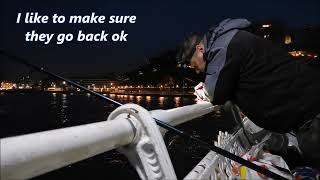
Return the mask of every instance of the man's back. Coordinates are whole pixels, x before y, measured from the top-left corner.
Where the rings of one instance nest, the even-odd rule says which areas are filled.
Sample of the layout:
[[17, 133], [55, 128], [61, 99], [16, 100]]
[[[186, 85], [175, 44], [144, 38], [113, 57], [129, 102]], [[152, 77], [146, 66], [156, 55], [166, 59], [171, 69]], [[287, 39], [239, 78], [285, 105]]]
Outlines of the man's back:
[[215, 92], [215, 102], [222, 103], [230, 96], [239, 106], [244, 112], [250, 118], [258, 125], [267, 129], [280, 132], [287, 132], [296, 128], [311, 117], [320, 112], [320, 68], [313, 67], [308, 65], [301, 59], [293, 59], [286, 51], [266, 40], [250, 33], [246, 31], [239, 31], [233, 38], [228, 46], [226, 62], [220, 73]]

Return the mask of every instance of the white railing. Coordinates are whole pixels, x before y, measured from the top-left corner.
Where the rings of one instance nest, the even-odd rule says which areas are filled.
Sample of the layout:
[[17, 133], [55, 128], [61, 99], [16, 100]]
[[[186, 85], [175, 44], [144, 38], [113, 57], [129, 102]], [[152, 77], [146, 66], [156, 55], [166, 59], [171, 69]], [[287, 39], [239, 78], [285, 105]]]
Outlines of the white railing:
[[99, 154], [116, 148], [127, 156], [132, 165], [135, 167], [141, 179], [176, 179], [175, 173], [161, 134], [153, 118], [156, 118], [172, 125], [177, 125], [201, 116], [213, 111], [216, 107], [209, 103], [191, 105], [167, 110], [154, 110], [150, 112], [139, 106], [134, 104], [127, 104], [118, 108], [111, 113], [107, 121], [72, 127], [6, 138], [1, 139], [1, 179], [25, 179], [34, 177]]
[[[210, 179], [214, 180], [221, 179], [239, 179], [232, 171], [232, 161], [212, 151], [210, 151], [189, 173], [184, 179], [186, 180], [203, 179]], [[251, 149], [251, 146], [248, 140], [244, 134], [243, 129], [239, 129], [235, 134], [223, 133], [220, 130], [217, 139], [217, 141], [215, 141], [215, 145], [224, 149], [239, 156], [243, 155]], [[257, 126], [246, 117], [242, 120], [244, 121], [244, 126], [248, 133], [252, 134], [253, 133], [257, 133], [263, 129]], [[266, 137], [270, 134], [268, 133]]]
[[134, 137], [134, 131], [127, 119], [121, 119], [117, 121], [108, 121], [79, 126], [72, 127], [54, 130], [7, 138], [1, 139], [1, 179], [22, 179], [31, 178], [76, 162], [119, 147], [131, 143]]

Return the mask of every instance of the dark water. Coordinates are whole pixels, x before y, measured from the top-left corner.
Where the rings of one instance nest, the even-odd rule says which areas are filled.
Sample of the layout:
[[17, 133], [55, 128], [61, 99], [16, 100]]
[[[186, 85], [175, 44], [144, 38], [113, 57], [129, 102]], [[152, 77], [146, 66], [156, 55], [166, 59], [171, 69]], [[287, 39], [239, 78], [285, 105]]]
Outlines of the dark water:
[[[86, 94], [37, 93], [0, 93], [0, 104], [1, 138], [6, 137], [54, 129], [84, 124], [106, 120], [108, 116], [116, 107], [109, 103]], [[113, 150], [77, 163], [71, 165], [35, 178], [36, 179], [139, 179], [138, 175], [127, 160], [125, 156]], [[171, 158], [176, 172], [179, 179], [183, 178], [202, 158], [208, 152], [197, 147], [197, 145], [173, 134], [168, 134], [164, 137], [167, 144], [172, 141], [174, 142], [168, 149]], [[230, 130], [234, 125], [230, 122], [226, 122], [214, 114], [210, 114], [198, 119], [179, 126], [177, 127], [208, 141], [212, 141], [219, 130]], [[195, 98], [175, 97], [130, 96], [128, 95], [106, 95], [123, 103], [133, 102], [140, 105], [149, 110], [158, 109], [167, 109], [186, 105], [195, 104]]]
[[[4, 137], [53, 129], [102, 121], [106, 120], [108, 116], [116, 107], [107, 102], [87, 94], [72, 94], [50, 93], [0, 93], [0, 113], [3, 126], [1, 126], [1, 137]], [[116, 95], [112, 94], [107, 96], [123, 103], [136, 103], [150, 110], [153, 109], [165, 109], [177, 107], [183, 105], [194, 104], [194, 98], [170, 97], [133, 96], [125, 95]]]

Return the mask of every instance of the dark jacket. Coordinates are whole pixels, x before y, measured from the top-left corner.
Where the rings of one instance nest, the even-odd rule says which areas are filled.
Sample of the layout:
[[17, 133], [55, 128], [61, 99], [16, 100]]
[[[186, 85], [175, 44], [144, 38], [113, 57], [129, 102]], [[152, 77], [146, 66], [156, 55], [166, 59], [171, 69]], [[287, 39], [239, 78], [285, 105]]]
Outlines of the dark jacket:
[[233, 20], [229, 19], [224, 21], [217, 27], [210, 30], [204, 37], [205, 51], [205, 59], [207, 63], [205, 84], [207, 88], [209, 95], [213, 97], [213, 104], [223, 104], [228, 100], [234, 101], [251, 120], [259, 126], [272, 131], [281, 132], [288, 132], [296, 129], [305, 122], [320, 112], [320, 68], [307, 65], [302, 59], [293, 59], [286, 51], [266, 40], [242, 29], [247, 27], [248, 21], [241, 19]]

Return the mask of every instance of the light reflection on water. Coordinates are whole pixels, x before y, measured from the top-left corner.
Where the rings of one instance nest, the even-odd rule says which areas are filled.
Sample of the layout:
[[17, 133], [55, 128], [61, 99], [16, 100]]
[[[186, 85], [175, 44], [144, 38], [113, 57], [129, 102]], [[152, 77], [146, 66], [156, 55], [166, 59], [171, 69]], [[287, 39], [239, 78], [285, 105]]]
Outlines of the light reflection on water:
[[129, 97], [130, 101], [133, 101], [134, 97], [135, 96], [131, 95]]
[[162, 107], [163, 107], [164, 103], [166, 100], [166, 98], [164, 97], [159, 97], [158, 102], [159, 100], [159, 106]]
[[[25, 118], [25, 122], [41, 124], [48, 129], [39, 129], [38, 131], [43, 130], [47, 130], [52, 127], [56, 128], [65, 127], [89, 123], [106, 120], [108, 116], [116, 107], [116, 106], [86, 93], [83, 94], [75, 93], [1, 93], [0, 100], [2, 105], [0, 108], [2, 114], [6, 114], [6, 118], [8, 122], [14, 122]], [[131, 95], [102, 94], [123, 104], [130, 103], [135, 103], [149, 110], [160, 109], [168, 109], [186, 105], [194, 104], [195, 102], [193, 97], [175, 97]], [[12, 123], [12, 127], [17, 128], [16, 124]]]
[[62, 123], [63, 124], [69, 121], [68, 112], [68, 103], [67, 96], [66, 94], [62, 94], [61, 100], [62, 104], [60, 110], [60, 115]]
[[[6, 127], [7, 131], [3, 131], [3, 136], [10, 135], [18, 135], [24, 133], [28, 133], [78, 125], [96, 122], [106, 120], [110, 114], [117, 106], [107, 102], [86, 93], [83, 94], [75, 93], [1, 93], [0, 113], [4, 115], [8, 126]], [[193, 97], [176, 97], [129, 95], [103, 94], [108, 97], [123, 104], [130, 103], [135, 103], [149, 110], [160, 109], [168, 109], [186, 105], [194, 104], [195, 102]], [[23, 124], [19, 121], [24, 118]], [[30, 127], [34, 126], [35, 131]], [[37, 124], [37, 126], [31, 125], [33, 124]], [[20, 124], [15, 123], [13, 122], [19, 122]]]
[[[152, 96], [130, 95], [108, 94], [102, 94], [105, 96], [120, 102], [124, 104], [127, 103], [134, 103], [146, 108], [147, 110], [160, 109], [166, 109], [178, 107], [195, 103], [195, 99], [192, 97], [176, 97]], [[77, 94], [76, 95], [72, 94], [68, 94], [50, 93], [49, 95], [51, 96], [50, 107], [51, 111], [57, 113], [57, 117], [62, 125], [70, 121], [74, 121], [70, 115], [75, 112], [69, 112], [70, 106], [71, 101], [71, 105], [74, 100], [73, 98], [80, 98], [77, 96], [85, 96], [90, 102], [95, 99], [95, 101], [100, 101], [89, 94], [85, 94], [81, 95]], [[116, 107], [112, 104], [104, 105], [104, 107], [107, 108], [107, 113], [108, 113], [105, 117], [105, 120], [108, 116], [108, 114], [113, 111]], [[76, 104], [81, 106], [80, 102]], [[86, 104], [82, 104], [83, 106]], [[80, 112], [83, 113], [85, 112]]]
[[180, 105], [180, 97], [176, 97], [174, 98], [175, 106], [175, 107], [179, 107]]
[[136, 100], [137, 104], [140, 104], [142, 101], [142, 96], [136, 96]]

